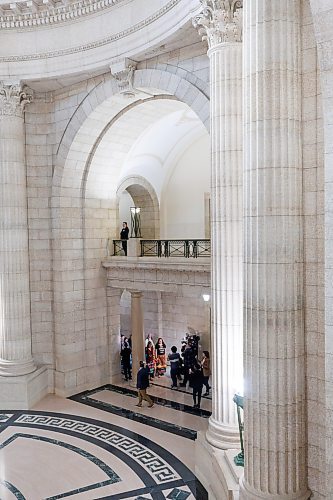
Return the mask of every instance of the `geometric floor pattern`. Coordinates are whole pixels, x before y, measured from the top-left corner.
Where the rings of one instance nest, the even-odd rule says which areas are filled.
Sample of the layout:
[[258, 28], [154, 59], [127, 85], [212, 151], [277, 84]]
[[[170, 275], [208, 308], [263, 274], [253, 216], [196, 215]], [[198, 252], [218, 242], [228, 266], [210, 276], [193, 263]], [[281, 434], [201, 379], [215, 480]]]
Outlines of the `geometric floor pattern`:
[[[130, 422], [125, 418], [107, 414], [101, 411], [83, 406], [76, 402], [61, 400], [61, 407], [69, 405], [68, 410], [74, 409], [76, 413], [37, 410], [0, 412], [0, 500], [55, 500], [63, 498], [79, 499], [83, 500], [106, 499], [118, 500], [123, 499], [142, 499], [207, 500], [207, 493], [182, 458], [177, 458], [177, 440], [180, 440], [180, 449], [187, 445], [188, 440], [174, 435], [172, 443], [167, 450], [169, 438], [166, 430], [149, 429], [149, 419], [154, 417], [148, 415], [146, 424]], [[189, 441], [188, 446], [193, 446], [193, 441]], [[163, 442], [164, 447], [158, 441]]]

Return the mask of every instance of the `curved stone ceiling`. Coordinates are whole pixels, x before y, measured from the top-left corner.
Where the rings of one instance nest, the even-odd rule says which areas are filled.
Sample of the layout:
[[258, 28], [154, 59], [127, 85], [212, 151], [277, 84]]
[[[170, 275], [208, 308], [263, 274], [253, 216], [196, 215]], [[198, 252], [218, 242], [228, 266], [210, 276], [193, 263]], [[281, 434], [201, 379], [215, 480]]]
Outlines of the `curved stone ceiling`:
[[143, 0], [89, 0], [69, 1], [64, 5], [53, 0], [42, 0], [44, 4], [30, 0], [25, 2], [3, 3], [0, 7], [0, 80], [28, 80], [51, 78], [85, 72], [94, 72], [103, 68], [106, 72], [114, 61], [127, 57], [132, 57], [163, 46], [163, 41], [170, 41], [180, 28], [189, 23], [198, 6], [197, 0], [154, 0], [150, 2]]
[[182, 153], [195, 138], [207, 133], [205, 127], [195, 114], [185, 103], [172, 99], [156, 99], [139, 105], [125, 112], [109, 129], [101, 141], [91, 162], [86, 185], [86, 198], [114, 199], [118, 187], [125, 178], [132, 176], [140, 176], [145, 178], [153, 187], [158, 198], [163, 188], [163, 184], [168, 175], [168, 171], [173, 165], [177, 156]]

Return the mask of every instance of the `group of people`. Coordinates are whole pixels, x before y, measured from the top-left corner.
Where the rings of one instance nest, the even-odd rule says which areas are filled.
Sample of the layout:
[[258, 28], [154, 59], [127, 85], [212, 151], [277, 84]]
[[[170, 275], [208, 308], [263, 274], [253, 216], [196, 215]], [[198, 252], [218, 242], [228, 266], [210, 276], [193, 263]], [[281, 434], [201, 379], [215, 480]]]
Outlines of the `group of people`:
[[[142, 399], [147, 400], [149, 407], [153, 407], [153, 401], [148, 395], [146, 391], [149, 386], [149, 381], [156, 377], [161, 377], [166, 373], [167, 361], [170, 365], [170, 374], [172, 382], [171, 389], [177, 389], [178, 385], [186, 388], [188, 383], [192, 390], [194, 408], [200, 408], [203, 388], [205, 385], [206, 391], [203, 396], [208, 396], [210, 391], [209, 380], [211, 373], [210, 356], [208, 351], [204, 351], [200, 360], [198, 354], [198, 337], [188, 335], [182, 342], [181, 352], [179, 353], [176, 346], [171, 346], [171, 352], [167, 355], [166, 345], [162, 337], [158, 338], [157, 342], [154, 344], [152, 336], [148, 335], [145, 342], [145, 361], [140, 361], [140, 368], [137, 375], [137, 386], [139, 397], [139, 402], [137, 406], [142, 406]], [[121, 336], [121, 354], [122, 364], [125, 380], [127, 381], [132, 379], [131, 366], [131, 338]]]
[[200, 408], [203, 387], [205, 386], [206, 390], [204, 396], [208, 396], [210, 391], [209, 380], [211, 373], [210, 360], [209, 351], [203, 351], [202, 359], [198, 360], [198, 337], [187, 336], [182, 345], [180, 354], [176, 346], [171, 346], [171, 351], [166, 357], [166, 345], [163, 339], [159, 337], [155, 347], [151, 335], [146, 338], [146, 367], [151, 381], [155, 376], [159, 377], [165, 374], [168, 360], [170, 365], [170, 374], [172, 382], [171, 389], [177, 389], [179, 381], [181, 387], [186, 387], [188, 383], [192, 389], [194, 405], [195, 408]]
[[147, 365], [149, 369], [149, 376], [151, 380], [156, 376], [157, 377], [163, 376], [165, 374], [167, 366], [166, 345], [164, 341], [160, 336], [154, 346], [153, 340], [151, 335], [147, 335], [145, 351], [146, 361]]

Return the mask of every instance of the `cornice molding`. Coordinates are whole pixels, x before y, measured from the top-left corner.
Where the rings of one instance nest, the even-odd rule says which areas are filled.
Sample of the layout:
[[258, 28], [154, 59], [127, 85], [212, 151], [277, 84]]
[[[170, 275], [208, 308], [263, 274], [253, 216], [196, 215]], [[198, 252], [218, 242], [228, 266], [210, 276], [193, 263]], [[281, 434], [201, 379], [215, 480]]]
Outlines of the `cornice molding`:
[[39, 60], [70, 55], [77, 53], [83, 52], [103, 46], [104, 46], [134, 33], [144, 28], [161, 17], [179, 3], [182, 1], [180, 0], [170, 0], [164, 7], [144, 20], [132, 26], [125, 30], [93, 42], [65, 49], [58, 49], [60, 50], [34, 54], [18, 55], [12, 55], [0, 57], [0, 63], [26, 61]]
[[9, 8], [7, 10], [4, 5], [0, 5], [0, 28], [6, 30], [14, 29], [33, 28], [43, 27], [73, 21], [82, 17], [87, 16], [111, 7], [125, 1], [126, 0], [79, 0], [71, 3], [64, 0], [59, 1], [55, 4], [54, 0], [45, 0], [40, 4], [32, 0], [31, 1], [19, 2], [8, 4]]
[[25, 105], [31, 103], [33, 97], [31, 91], [27, 87], [23, 87], [19, 84], [6, 84], [0, 81], [0, 116], [14, 116], [23, 117]]
[[202, 7], [200, 13], [193, 18], [192, 22], [194, 27], [198, 29], [199, 34], [202, 36], [202, 40], [207, 40], [210, 49], [224, 43], [237, 42], [242, 42], [242, 27], [243, 5], [243, 0], [200, 0]]

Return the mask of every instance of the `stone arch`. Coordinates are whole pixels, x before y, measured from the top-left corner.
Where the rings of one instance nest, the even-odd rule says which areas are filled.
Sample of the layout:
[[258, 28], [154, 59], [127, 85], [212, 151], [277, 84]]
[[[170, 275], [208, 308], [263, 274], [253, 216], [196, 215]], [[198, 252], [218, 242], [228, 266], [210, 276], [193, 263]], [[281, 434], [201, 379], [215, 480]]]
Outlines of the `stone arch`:
[[[191, 108], [209, 131], [209, 120], [210, 116], [209, 99], [205, 93], [187, 80], [190, 77], [191, 73], [184, 70], [184, 78], [172, 73], [158, 69], [138, 69], [134, 75], [134, 88], [151, 88], [158, 89], [183, 102]], [[57, 187], [60, 188], [64, 174], [65, 164], [69, 151], [74, 139], [82, 126], [89, 117], [95, 108], [102, 104], [109, 98], [117, 94], [119, 90], [116, 80], [107, 75], [104, 79], [91, 90], [82, 101], [71, 117], [61, 138], [57, 152], [57, 157], [53, 179], [53, 195], [57, 195]], [[121, 114], [126, 111], [123, 109], [119, 111]], [[105, 125], [109, 122], [106, 119]]]
[[137, 206], [141, 207], [141, 228], [142, 238], [151, 239], [158, 239], [160, 235], [160, 228], [159, 205], [158, 199], [154, 189], [150, 183], [145, 178], [138, 176], [129, 176], [122, 181], [117, 190], [117, 200], [125, 190], [131, 195], [136, 207]]
[[[107, 243], [111, 227], [116, 227], [115, 200], [87, 197], [87, 181], [91, 162], [101, 137], [110, 126], [132, 108], [151, 99], [175, 99], [186, 103], [208, 128], [209, 120], [209, 100], [205, 94], [184, 78], [161, 70], [146, 69], [135, 71], [134, 87], [144, 90], [130, 103], [120, 96], [116, 81], [107, 75], [86, 95], [70, 119], [63, 134], [57, 152], [52, 186], [53, 254], [54, 283], [55, 343], [56, 361], [55, 390], [57, 394], [66, 396], [87, 388], [109, 382], [113, 364], [112, 344], [117, 336], [112, 335], [113, 326], [108, 323], [109, 300], [106, 295], [105, 274], [100, 263], [107, 254]], [[152, 197], [152, 204], [156, 210], [156, 198]]]

